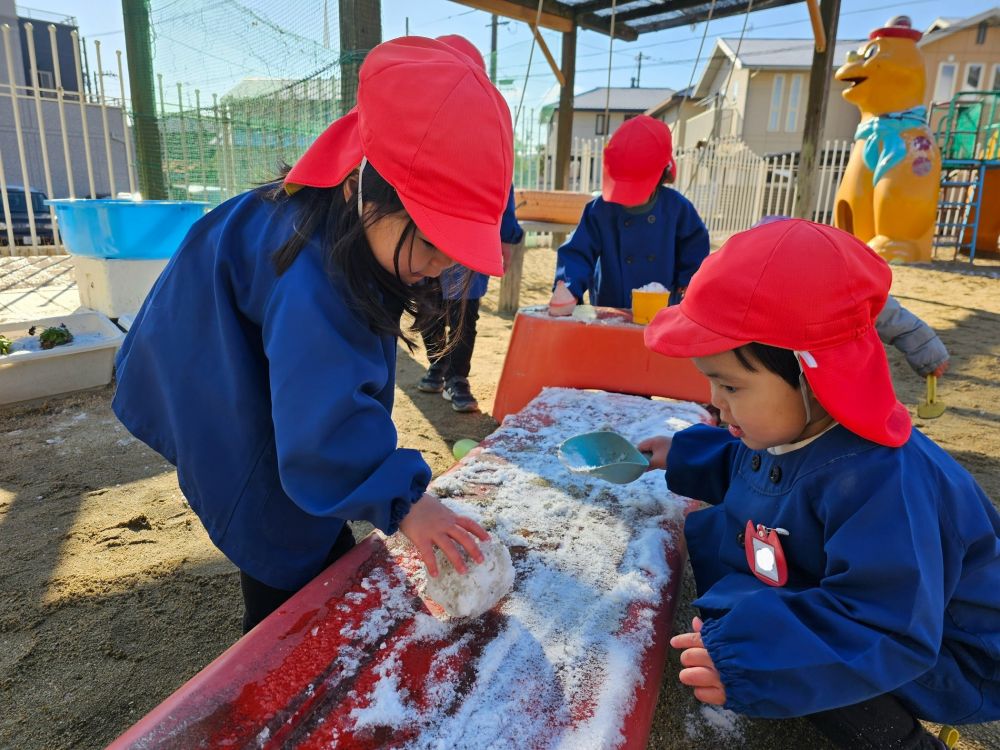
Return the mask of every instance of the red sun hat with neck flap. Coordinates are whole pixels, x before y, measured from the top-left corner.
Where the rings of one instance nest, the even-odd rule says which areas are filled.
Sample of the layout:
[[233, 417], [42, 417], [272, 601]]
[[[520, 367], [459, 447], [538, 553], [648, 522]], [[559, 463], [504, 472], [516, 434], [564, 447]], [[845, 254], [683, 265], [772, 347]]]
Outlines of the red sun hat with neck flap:
[[512, 120], [506, 102], [480, 67], [450, 45], [423, 37], [405, 37], [378, 45], [369, 53], [360, 69], [357, 106], [326, 129], [300, 158], [286, 177], [285, 186], [290, 193], [303, 186], [327, 188], [339, 185], [365, 158], [395, 190], [411, 219], [436, 247], [466, 268], [496, 276], [504, 274], [500, 243], [500, 224], [512, 180], [513, 158]]
[[471, 41], [461, 35], [455, 34], [450, 34], [437, 37], [436, 40], [446, 44], [464, 54], [475, 64], [482, 70], [486, 72], [485, 60], [480, 52]]
[[677, 168], [672, 152], [672, 137], [668, 126], [663, 122], [646, 115], [639, 115], [624, 122], [613, 134], [604, 151], [602, 198], [606, 201], [631, 206], [641, 205], [647, 202], [655, 189], [661, 184], [664, 171], [668, 166], [676, 179]]
[[816, 399], [834, 419], [855, 434], [882, 445], [897, 447], [907, 442], [912, 427], [908, 411], [896, 398], [885, 352], [873, 323], [886, 302], [892, 276], [889, 265], [864, 243], [842, 230], [802, 220], [791, 219], [760, 226], [733, 236], [719, 251], [709, 256], [692, 279], [682, 303], [660, 311], [644, 333], [647, 348], [672, 358], [707, 356], [729, 351], [753, 342], [793, 350]]

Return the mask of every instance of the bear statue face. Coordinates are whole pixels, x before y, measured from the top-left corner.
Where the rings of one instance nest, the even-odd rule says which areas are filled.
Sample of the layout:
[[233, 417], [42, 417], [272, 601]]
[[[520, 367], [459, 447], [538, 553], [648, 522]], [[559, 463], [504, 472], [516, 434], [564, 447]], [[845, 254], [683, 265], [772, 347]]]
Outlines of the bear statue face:
[[876, 37], [858, 51], [849, 52], [845, 63], [835, 72], [835, 79], [850, 84], [842, 93], [845, 100], [860, 108], [864, 114], [878, 115], [905, 110], [922, 104], [925, 85], [925, 69], [922, 56], [913, 38]]

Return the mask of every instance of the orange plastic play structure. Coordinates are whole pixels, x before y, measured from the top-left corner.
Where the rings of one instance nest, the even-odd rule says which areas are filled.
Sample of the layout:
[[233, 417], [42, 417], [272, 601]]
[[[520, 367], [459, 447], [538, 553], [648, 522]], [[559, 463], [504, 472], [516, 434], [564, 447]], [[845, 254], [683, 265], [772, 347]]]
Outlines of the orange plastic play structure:
[[652, 352], [645, 347], [643, 339], [644, 327], [635, 325], [628, 310], [597, 307], [597, 321], [585, 321], [574, 318], [551, 318], [544, 308], [526, 308], [517, 315], [497, 390], [492, 415], [499, 422], [509, 414], [518, 412], [546, 387], [560, 386], [582, 389], [596, 389], [639, 395], [653, 395], [705, 403], [711, 401], [709, 382], [688, 359], [669, 358]]
[[931, 259], [941, 171], [941, 155], [927, 124], [923, 98], [925, 87], [925, 69], [923, 57], [916, 44], [922, 33], [911, 28], [909, 19], [902, 15], [871, 34], [869, 42], [857, 52], [849, 52], [846, 63], [835, 72], [835, 79], [851, 85], [841, 95], [861, 110], [861, 121], [855, 136], [856, 141], [836, 196], [834, 218], [836, 226], [852, 233], [891, 262], [925, 262]]

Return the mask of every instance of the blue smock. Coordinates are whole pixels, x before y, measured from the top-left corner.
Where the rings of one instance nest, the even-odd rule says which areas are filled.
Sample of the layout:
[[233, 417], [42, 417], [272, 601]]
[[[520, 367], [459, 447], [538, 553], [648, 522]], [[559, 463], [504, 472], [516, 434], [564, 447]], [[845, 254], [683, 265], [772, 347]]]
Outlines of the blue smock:
[[293, 198], [274, 203], [259, 190], [239, 195], [211, 211], [193, 226], [145, 301], [119, 353], [114, 411], [128, 430], [176, 466], [181, 489], [218, 548], [240, 569], [271, 587], [296, 590], [317, 574], [346, 520], [365, 520], [390, 535], [427, 486], [432, 473], [418, 451], [398, 448], [392, 417], [397, 342], [393, 336], [378, 335], [350, 304], [341, 279], [330, 272], [319, 229], [284, 274], [277, 276], [270, 256], [293, 234], [298, 202]]
[[[726, 688], [726, 708], [753, 716], [776, 718], [802, 716], [892, 693], [921, 718], [950, 725], [1000, 719], [1000, 517], [973, 478], [936, 444], [915, 429], [902, 448], [888, 448], [863, 439], [839, 425], [806, 446], [783, 455], [751, 450], [723, 429], [697, 425], [675, 435], [668, 457], [668, 486], [673, 492], [707, 501], [716, 506], [689, 514], [684, 532], [700, 596], [695, 602], [705, 616], [702, 638]], [[745, 555], [742, 535], [748, 521], [790, 532], [779, 538], [788, 564], [788, 583], [775, 588], [755, 578]]]
[[600, 196], [585, 207], [579, 225], [568, 240], [558, 249], [555, 281], [564, 281], [571, 292], [579, 299], [589, 290], [591, 305], [631, 308], [631, 290], [656, 282], [673, 292], [688, 285], [692, 276], [709, 253], [709, 236], [705, 226], [693, 205], [676, 190], [660, 185], [652, 205], [643, 213], [633, 213], [622, 205], [605, 201]]
[[[462, 298], [462, 289], [466, 276], [470, 275], [468, 290], [464, 296], [468, 299], [481, 299], [485, 294], [488, 288], [489, 276], [482, 273], [472, 272], [460, 265], [455, 265], [444, 271], [440, 278], [443, 299], [454, 300]], [[508, 201], [501, 220], [500, 237], [502, 243], [514, 245], [520, 243], [523, 238], [524, 232], [516, 219], [513, 186], [509, 193]]]

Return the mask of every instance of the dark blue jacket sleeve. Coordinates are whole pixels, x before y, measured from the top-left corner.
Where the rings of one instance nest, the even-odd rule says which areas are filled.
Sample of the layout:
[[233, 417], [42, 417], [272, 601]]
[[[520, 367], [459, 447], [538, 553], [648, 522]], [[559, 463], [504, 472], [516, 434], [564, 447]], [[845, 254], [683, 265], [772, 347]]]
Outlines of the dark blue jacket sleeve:
[[580, 222], [568, 240], [558, 249], [555, 282], [564, 281], [571, 292], [580, 300], [592, 284], [598, 259], [601, 252], [600, 243], [600, 234], [593, 217], [594, 201], [585, 206]]
[[799, 591], [766, 587], [745, 596], [729, 613], [705, 623], [701, 635], [726, 689], [726, 708], [753, 716], [776, 718], [800, 716], [856, 703], [889, 692], [916, 679], [935, 665], [942, 642], [945, 603], [951, 595], [942, 572], [961, 566], [962, 544], [945, 543], [944, 535], [955, 533], [939, 516], [925, 477], [869, 469], [833, 483], [825, 473], [826, 486], [812, 489], [825, 495], [818, 508], [825, 531], [824, 549], [826, 561], [820, 586]]
[[666, 477], [668, 488], [676, 494], [704, 501], [714, 505], [722, 502], [728, 489], [737, 451], [741, 442], [729, 434], [726, 429], [704, 425], [695, 425], [676, 433], [673, 437], [667, 459]]
[[318, 264], [309, 264], [304, 252], [277, 281], [266, 308], [263, 324], [264, 349], [268, 360], [273, 419], [279, 473], [283, 489], [296, 504], [311, 515], [368, 521], [387, 534], [394, 533], [411, 506], [424, 493], [432, 474], [418, 451], [397, 448], [397, 434], [388, 409], [375, 395], [393, 385], [394, 373], [387, 365], [382, 340], [351, 313]]
[[523, 238], [524, 232], [517, 220], [515, 212], [515, 204], [513, 187], [511, 187], [509, 194], [507, 205], [501, 219], [501, 231], [500, 229], [501, 242], [508, 244], [518, 244]]
[[691, 279], [709, 253], [710, 249], [708, 232], [694, 205], [681, 195], [682, 201], [677, 227], [675, 277], [672, 289], [688, 286]]

